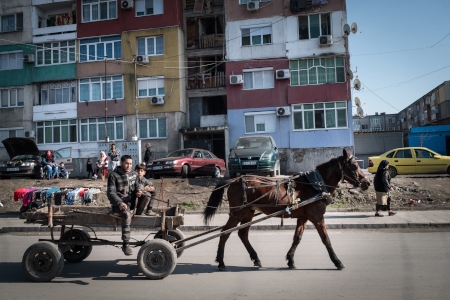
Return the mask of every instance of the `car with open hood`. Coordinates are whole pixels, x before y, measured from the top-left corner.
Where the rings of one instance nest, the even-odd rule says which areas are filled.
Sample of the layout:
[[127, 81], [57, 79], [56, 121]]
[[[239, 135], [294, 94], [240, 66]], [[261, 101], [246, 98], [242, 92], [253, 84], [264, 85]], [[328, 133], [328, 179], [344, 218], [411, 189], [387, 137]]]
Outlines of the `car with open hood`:
[[242, 175], [249, 173], [259, 175], [269, 175], [272, 177], [280, 175], [280, 167], [279, 152], [274, 140], [271, 136], [245, 136], [237, 139], [233, 147], [230, 151], [228, 166], [230, 177], [233, 178], [238, 174]]
[[[15, 137], [13, 138], [8, 138], [2, 141], [3, 144], [10, 158], [8, 161], [0, 162], [0, 177], [3, 179], [8, 179], [12, 177], [32, 177], [38, 179], [42, 179], [44, 175], [44, 171], [41, 165], [42, 160], [42, 156], [45, 152], [38, 149], [38, 148], [34, 141], [28, 138], [21, 138]], [[51, 150], [55, 158], [55, 160], [58, 165], [63, 161], [69, 174], [73, 169], [71, 151], [71, 146], [56, 150]]]
[[170, 153], [164, 158], [157, 159], [147, 163], [147, 170], [146, 177], [152, 176], [156, 179], [166, 175], [171, 175], [180, 176], [184, 178], [196, 176], [209, 176], [217, 178], [224, 174], [226, 171], [226, 165], [224, 160], [215, 156], [213, 153], [207, 150], [195, 148], [178, 149]]

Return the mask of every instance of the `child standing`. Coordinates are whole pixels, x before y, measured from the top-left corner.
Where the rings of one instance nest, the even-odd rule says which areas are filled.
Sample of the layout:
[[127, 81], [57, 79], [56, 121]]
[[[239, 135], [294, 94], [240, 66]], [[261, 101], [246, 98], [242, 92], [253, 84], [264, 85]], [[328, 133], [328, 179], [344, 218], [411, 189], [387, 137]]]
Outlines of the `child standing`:
[[94, 175], [93, 171], [92, 162], [91, 158], [88, 158], [87, 162], [86, 167], [88, 174], [87, 173], [87, 178], [91, 178], [89, 177]]
[[[149, 216], [154, 216], [157, 214], [152, 211], [155, 195], [156, 195], [155, 188], [144, 176], [146, 172], [146, 164], [137, 164], [134, 170], [138, 173], [138, 177], [135, 183], [136, 187], [136, 195], [137, 200], [136, 211], [136, 215], [141, 215], [146, 208], [145, 214]], [[134, 203], [136, 199], [132, 199], [132, 207]]]

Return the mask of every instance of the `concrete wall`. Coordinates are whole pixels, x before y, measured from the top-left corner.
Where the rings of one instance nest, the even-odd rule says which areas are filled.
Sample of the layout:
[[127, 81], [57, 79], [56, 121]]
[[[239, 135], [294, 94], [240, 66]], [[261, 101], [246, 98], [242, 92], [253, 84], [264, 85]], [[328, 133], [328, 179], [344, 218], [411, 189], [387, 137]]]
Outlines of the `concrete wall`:
[[355, 155], [358, 160], [364, 160], [364, 167], [367, 168], [368, 164], [368, 157], [373, 156], [377, 156], [386, 152], [392, 149], [404, 147], [403, 138], [403, 132], [364, 132], [360, 133], [356, 133], [354, 136], [355, 148]]

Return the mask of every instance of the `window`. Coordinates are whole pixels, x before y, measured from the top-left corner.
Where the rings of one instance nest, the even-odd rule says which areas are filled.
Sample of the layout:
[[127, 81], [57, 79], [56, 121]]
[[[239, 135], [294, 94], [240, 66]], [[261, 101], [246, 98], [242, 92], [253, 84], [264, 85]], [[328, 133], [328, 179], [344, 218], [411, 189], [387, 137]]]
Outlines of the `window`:
[[23, 107], [24, 105], [24, 90], [23, 88], [20, 88], [16, 89], [0, 89], [0, 100], [1, 106], [2, 108], [7, 107]]
[[266, 89], [274, 87], [274, 77], [273, 68], [265, 68], [263, 69], [255, 69], [243, 70], [244, 80], [244, 89]]
[[138, 55], [148, 56], [163, 55], [164, 53], [163, 36], [157, 36], [155, 37], [140, 38], [137, 40], [138, 46]]
[[0, 53], [0, 70], [2, 70], [23, 69], [23, 52], [21, 51], [15, 51], [11, 52], [4, 52]]
[[322, 129], [343, 128], [347, 128], [347, 106], [346, 102], [327, 102], [325, 103], [303, 104], [293, 106], [293, 126], [294, 130], [307, 130]]
[[37, 49], [36, 52], [36, 65], [51, 65], [56, 64], [71, 63], [76, 62], [75, 48], [76, 48], [74, 39], [73, 41], [56, 42], [40, 44], [35, 45]]
[[160, 96], [164, 96], [165, 92], [164, 91], [164, 77], [160, 76], [156, 77], [154, 77], [142, 78], [138, 79], [138, 97], [140, 98], [147, 97]]
[[[23, 128], [1, 128], [0, 131], [0, 141], [2, 141], [5, 139], [12, 137], [25, 137]], [[3, 143], [0, 143], [0, 148], [4, 148], [4, 147]]]
[[80, 40], [80, 62], [93, 61], [104, 60], [106, 56], [109, 59], [118, 59], [122, 57], [121, 48], [121, 36], [110, 36], [108, 37], [96, 38]]
[[135, 1], [136, 5], [136, 16], [154, 15], [163, 14], [164, 12], [163, 4], [163, 0], [137, 0]]
[[244, 113], [245, 121], [245, 133], [263, 133], [276, 132], [276, 116], [275, 112], [251, 112], [247, 113]]
[[84, 119], [80, 120], [80, 126], [81, 138], [80, 136], [82, 142], [93, 141], [105, 141], [106, 139], [105, 124], [107, 127], [107, 134], [111, 140], [124, 140], [124, 116], [119, 116], [117, 117], [108, 117], [106, 123], [104, 118], [94, 118]]
[[246, 26], [241, 26], [242, 46], [255, 45], [268, 44], [272, 44], [272, 28], [271, 24], [262, 24], [264, 25]]
[[369, 129], [368, 124], [362, 124], [362, 130], [368, 130]]
[[44, 84], [41, 87], [40, 95], [41, 95], [40, 101], [40, 105], [56, 104], [76, 102], [76, 93], [77, 81], [65, 81], [63, 82], [59, 82]]
[[370, 118], [370, 124], [381, 124], [381, 119], [378, 117], [374, 117]]
[[394, 158], [412, 158], [412, 154], [410, 149], [405, 149], [407, 150], [399, 150], [395, 153]]
[[393, 124], [391, 123], [395, 123], [395, 118], [390, 117], [389, 119], [388, 117], [388, 123]]
[[295, 60], [290, 60], [291, 80], [291, 86], [324, 84], [329, 83], [344, 83], [346, 79], [345, 74], [344, 57], [330, 57], [326, 58], [307, 59]]
[[147, 138], [166, 138], [167, 136], [166, 123], [166, 118], [158, 118], [154, 119], [149, 119], [139, 120], [139, 137], [144, 139]]
[[114, 19], [117, 17], [117, 0], [82, 0], [82, 23], [101, 20]]
[[331, 13], [326, 14], [320, 14], [303, 16], [299, 16], [298, 21], [299, 19], [299, 38], [300, 40], [317, 38], [322, 35], [331, 35]]
[[7, 15], [1, 16], [1, 32], [6, 32], [21, 31], [23, 28], [23, 14], [21, 13], [16, 13], [18, 14]]
[[123, 99], [123, 75], [118, 75], [116, 76], [106, 76], [106, 98], [105, 95], [105, 77], [97, 77], [84, 79], [80, 79], [80, 92], [79, 90], [80, 98], [80, 102], [87, 101], [98, 101], [108, 99]]
[[76, 120], [72, 119], [73, 120], [67, 120], [47, 121], [37, 122], [37, 143], [43, 144], [60, 143], [77, 142], [77, 131]]

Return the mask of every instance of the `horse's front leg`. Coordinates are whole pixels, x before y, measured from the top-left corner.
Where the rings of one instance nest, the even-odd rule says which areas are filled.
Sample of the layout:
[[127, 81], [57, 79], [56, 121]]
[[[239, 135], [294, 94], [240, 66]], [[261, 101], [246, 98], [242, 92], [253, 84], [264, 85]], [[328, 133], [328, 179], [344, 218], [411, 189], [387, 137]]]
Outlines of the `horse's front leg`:
[[[250, 227], [250, 226], [242, 228], [238, 231], [238, 235], [248, 252], [252, 261], [254, 262], [254, 266], [260, 267], [262, 266], [257, 254], [253, 247], [251, 245], [248, 238]], [[252, 221], [255, 212], [256, 211], [252, 210], [241, 220], [241, 224], [244, 224]]]
[[327, 233], [326, 226], [324, 219], [322, 217], [322, 220], [317, 222], [313, 222], [320, 236], [322, 241], [326, 248], [329, 254], [329, 256], [332, 261], [339, 270], [341, 270], [345, 268], [344, 264], [339, 260], [334, 251], [331, 244], [329, 237]]
[[[224, 263], [224, 254], [226, 241], [227, 241], [231, 233], [230, 233], [220, 236], [217, 253], [216, 260], [219, 263], [218, 268], [221, 271], [225, 271], [226, 267]], [[239, 222], [240, 222], [240, 218], [230, 213], [230, 216], [226, 224], [222, 230], [222, 232], [234, 227], [236, 227]]]
[[286, 260], [288, 261], [288, 267], [291, 269], [297, 268], [296, 267], [294, 260], [294, 256], [296, 249], [300, 242], [304, 231], [305, 229], [307, 220], [305, 219], [297, 219], [297, 226], [294, 235], [292, 244], [286, 256]]

